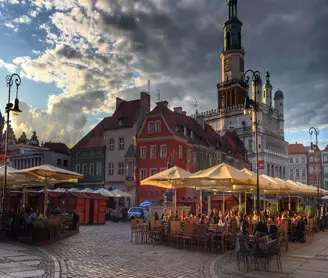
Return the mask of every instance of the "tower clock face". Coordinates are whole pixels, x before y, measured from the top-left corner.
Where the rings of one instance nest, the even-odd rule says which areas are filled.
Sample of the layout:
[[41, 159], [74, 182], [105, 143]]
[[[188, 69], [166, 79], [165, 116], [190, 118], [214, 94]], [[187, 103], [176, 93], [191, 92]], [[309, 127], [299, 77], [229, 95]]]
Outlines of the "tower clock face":
[[225, 58], [224, 61], [224, 71], [226, 72], [231, 70], [231, 59], [229, 58]]

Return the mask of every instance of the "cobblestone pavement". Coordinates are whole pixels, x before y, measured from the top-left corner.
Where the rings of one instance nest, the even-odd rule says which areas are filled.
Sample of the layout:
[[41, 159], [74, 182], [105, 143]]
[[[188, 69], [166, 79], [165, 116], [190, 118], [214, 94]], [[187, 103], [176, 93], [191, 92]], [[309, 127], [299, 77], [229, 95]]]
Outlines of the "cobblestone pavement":
[[139, 277], [148, 278], [164, 277], [171, 278], [185, 278], [189, 277], [198, 278], [209, 277], [204, 269], [218, 255], [193, 250], [191, 251], [178, 249], [171, 247], [148, 244], [136, 244], [130, 242], [130, 227], [128, 223], [114, 223], [110, 222], [105, 225], [99, 226], [80, 226], [80, 233], [52, 245], [43, 247], [43, 249], [58, 260], [61, 270], [60, 277], [106, 277], [135, 278]]
[[51, 258], [41, 250], [35, 247], [16, 242], [0, 242], [0, 278], [21, 277], [21, 278], [28, 277], [52, 277], [54, 273], [54, 264]]
[[314, 236], [313, 241], [302, 244], [300, 243], [293, 243], [289, 244], [289, 251], [281, 254], [282, 267], [282, 271], [278, 270], [275, 258], [271, 262], [269, 271], [262, 270], [258, 271], [253, 270], [246, 272], [243, 268], [243, 264], [242, 262], [240, 272], [237, 267], [236, 256], [234, 253], [231, 259], [229, 254], [225, 254], [211, 263], [211, 267], [213, 271], [209, 271], [213, 274], [209, 276], [212, 278], [222, 278], [243, 277], [247, 278], [258, 277], [263, 277], [268, 278], [272, 277], [291, 278], [306, 278], [310, 277], [317, 278], [328, 278], [328, 232], [320, 232]]

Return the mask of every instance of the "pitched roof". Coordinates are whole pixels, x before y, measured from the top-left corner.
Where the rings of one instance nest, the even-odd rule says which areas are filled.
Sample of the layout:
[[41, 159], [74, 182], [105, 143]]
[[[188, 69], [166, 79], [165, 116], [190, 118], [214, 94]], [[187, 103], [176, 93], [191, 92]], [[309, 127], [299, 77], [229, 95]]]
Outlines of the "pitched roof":
[[51, 151], [59, 153], [69, 154], [69, 149], [66, 144], [62, 143], [46, 142], [45, 142], [43, 146], [44, 148], [48, 148]]
[[188, 129], [193, 132], [193, 136], [188, 136], [188, 141], [192, 143], [202, 145], [204, 146], [218, 148], [222, 151], [226, 153], [230, 151], [231, 152], [235, 153], [239, 151], [242, 153], [244, 150], [244, 146], [242, 142], [234, 131], [229, 133], [227, 139], [222, 138], [213, 128], [213, 127], [205, 123], [203, 129], [196, 119], [190, 117], [184, 114], [172, 111], [166, 105], [162, 104], [158, 104], [148, 115], [162, 115], [169, 128], [173, 133], [174, 135], [185, 138], [187, 137], [184, 134], [184, 126]]
[[306, 151], [303, 144], [289, 144], [288, 147], [288, 154], [306, 154]]
[[129, 158], [136, 157], [136, 155], [135, 148], [133, 144], [131, 144], [128, 149], [125, 155], [125, 158]]
[[111, 119], [105, 122], [104, 128], [105, 130], [109, 130], [113, 129], [122, 128], [132, 127], [134, 125], [138, 118], [140, 111], [141, 103], [140, 99], [136, 99], [138, 100], [127, 101], [121, 102], [113, 114], [110, 118]]
[[325, 149], [324, 150], [324, 151], [328, 151], [328, 144]]
[[105, 118], [99, 123], [86, 135], [72, 148], [72, 150], [76, 150], [87, 149], [102, 147], [104, 144], [104, 126], [109, 120], [110, 122], [110, 117], [106, 117], [108, 118]]

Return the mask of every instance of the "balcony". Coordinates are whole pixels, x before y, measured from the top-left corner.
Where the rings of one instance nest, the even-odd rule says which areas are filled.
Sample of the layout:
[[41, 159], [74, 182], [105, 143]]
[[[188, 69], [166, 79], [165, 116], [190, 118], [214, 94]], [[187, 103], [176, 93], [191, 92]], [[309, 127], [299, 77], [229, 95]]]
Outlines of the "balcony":
[[247, 88], [248, 86], [248, 84], [243, 80], [239, 78], [235, 78], [235, 79], [228, 80], [220, 83], [216, 85], [218, 89], [226, 87], [236, 83], [241, 85], [242, 87]]
[[134, 175], [130, 174], [132, 175], [126, 174], [125, 177], [125, 181], [130, 182], [135, 182], [135, 178]]

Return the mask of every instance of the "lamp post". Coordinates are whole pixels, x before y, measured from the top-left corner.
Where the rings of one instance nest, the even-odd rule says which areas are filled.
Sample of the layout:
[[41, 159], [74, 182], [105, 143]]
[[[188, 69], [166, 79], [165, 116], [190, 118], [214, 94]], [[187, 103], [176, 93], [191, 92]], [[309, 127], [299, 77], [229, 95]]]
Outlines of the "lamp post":
[[[7, 103], [5, 108], [6, 116], [6, 131], [5, 146], [4, 161], [5, 165], [3, 190], [2, 195], [1, 221], [1, 231], [3, 231], [4, 230], [5, 218], [6, 198], [7, 190], [7, 164], [8, 144], [9, 138], [10, 116], [10, 112], [18, 113], [22, 112], [19, 108], [18, 89], [21, 83], [21, 79], [19, 75], [17, 74], [11, 74], [13, 75], [8, 75], [6, 78], [6, 83], [8, 87], [8, 103]], [[14, 103], [15, 104], [11, 103], [11, 88], [15, 83], [16, 89], [16, 97]]]
[[[320, 219], [320, 203], [319, 205], [320, 199], [320, 195], [319, 176], [319, 164], [320, 166], [318, 155], [319, 151], [318, 146], [318, 136], [320, 132], [320, 131], [318, 128], [312, 127], [309, 129], [309, 133], [311, 136], [311, 147], [310, 152], [315, 154], [317, 161], [317, 165], [316, 169], [317, 175], [317, 215]], [[315, 134], [316, 145], [314, 146], [313, 147], [312, 140], [312, 135]]]
[[253, 120], [254, 120], [253, 124], [255, 125], [255, 142], [256, 164], [256, 175], [257, 179], [256, 184], [256, 193], [257, 197], [256, 202], [256, 208], [258, 216], [260, 216], [260, 199], [259, 178], [259, 171], [258, 162], [259, 158], [258, 143], [258, 129], [257, 112], [260, 111], [260, 107], [258, 102], [257, 101], [257, 92], [255, 92], [255, 86], [260, 77], [260, 73], [259, 71], [247, 70], [244, 75], [244, 79], [247, 84], [249, 83], [250, 77], [249, 75], [251, 75], [252, 87], [253, 92], [254, 90], [254, 100], [252, 99], [248, 96], [245, 98], [244, 113], [246, 115], [250, 115], [253, 111], [254, 115]]

